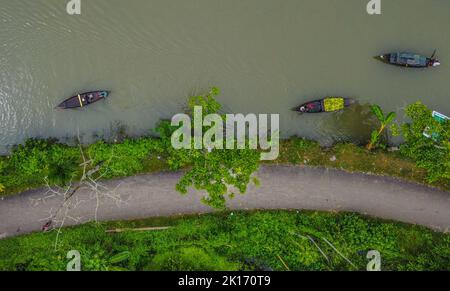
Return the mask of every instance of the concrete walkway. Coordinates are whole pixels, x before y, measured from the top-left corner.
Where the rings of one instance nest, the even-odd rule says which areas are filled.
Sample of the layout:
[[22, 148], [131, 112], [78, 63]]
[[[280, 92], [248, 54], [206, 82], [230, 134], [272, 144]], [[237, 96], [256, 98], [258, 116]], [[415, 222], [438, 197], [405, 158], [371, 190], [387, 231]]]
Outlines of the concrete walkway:
[[[257, 175], [261, 181], [261, 187], [251, 186], [246, 195], [237, 197], [229, 203], [230, 209], [301, 209], [335, 211], [351, 211], [378, 217], [427, 226], [439, 231], [448, 231], [450, 227], [450, 193], [390, 178], [348, 173], [336, 170], [281, 166], [263, 166]], [[127, 203], [118, 205], [110, 199], [100, 201], [98, 211], [98, 219], [103, 221], [210, 212], [210, 208], [200, 203], [201, 193], [193, 191], [184, 197], [175, 191], [175, 185], [180, 177], [181, 173], [163, 173], [159, 174], [146, 175], [105, 182], [106, 186], [111, 189], [120, 185], [117, 191]], [[0, 238], [22, 234], [40, 230], [51, 209], [57, 209], [62, 200], [61, 196], [50, 198], [43, 203], [34, 203], [36, 199], [44, 197], [46, 191], [41, 189], [0, 200]], [[84, 223], [93, 219], [97, 202], [86, 189], [82, 189], [75, 195], [80, 202], [78, 206], [68, 212], [68, 216], [79, 220], [66, 219], [65, 225]]]

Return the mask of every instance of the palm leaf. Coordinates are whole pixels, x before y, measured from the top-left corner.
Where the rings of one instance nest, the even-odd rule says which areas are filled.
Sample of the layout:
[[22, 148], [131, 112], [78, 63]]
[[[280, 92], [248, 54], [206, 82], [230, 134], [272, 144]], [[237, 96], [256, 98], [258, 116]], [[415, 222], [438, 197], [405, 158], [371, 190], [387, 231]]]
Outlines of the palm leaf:
[[373, 113], [381, 123], [382, 122], [385, 120], [383, 111], [382, 110], [380, 106], [378, 105], [373, 105], [372, 104], [371, 109]]
[[396, 114], [395, 112], [391, 112], [391, 114], [390, 112], [386, 118], [385, 123], [386, 125], [390, 123], [396, 118]]

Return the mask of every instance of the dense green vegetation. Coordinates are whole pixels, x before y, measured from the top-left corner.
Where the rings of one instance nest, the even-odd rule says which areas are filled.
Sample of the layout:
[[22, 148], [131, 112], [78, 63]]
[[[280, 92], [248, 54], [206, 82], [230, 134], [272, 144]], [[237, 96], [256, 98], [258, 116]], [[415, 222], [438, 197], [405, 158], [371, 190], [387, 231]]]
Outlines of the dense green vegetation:
[[[188, 169], [177, 185], [177, 190], [183, 194], [187, 193], [189, 187], [193, 187], [198, 190], [203, 190], [207, 192], [208, 196], [202, 199], [203, 203], [217, 209], [226, 209], [226, 198], [233, 198], [235, 194], [231, 189], [236, 189], [239, 193], [244, 194], [250, 181], [258, 182], [253, 178], [252, 180], [252, 174], [258, 170], [260, 161], [260, 154], [257, 150], [247, 149], [243, 149], [229, 150], [225, 149], [225, 141], [214, 135], [214, 141], [222, 144], [222, 149], [195, 149], [194, 144], [194, 140], [191, 140], [191, 149], [174, 149], [171, 143], [172, 133], [178, 128], [172, 127], [169, 121], [162, 121], [159, 125], [157, 129], [160, 135], [160, 139], [166, 152], [168, 166], [173, 170]], [[202, 117], [211, 114], [219, 114], [221, 106], [215, 99], [219, 93], [218, 88], [212, 88], [209, 94], [190, 97], [188, 101], [188, 113], [192, 117], [194, 113], [194, 107], [199, 105], [202, 109]], [[204, 133], [212, 127], [204, 127]], [[195, 128], [192, 123], [191, 128]]]
[[[421, 227], [377, 220], [354, 214], [342, 213], [297, 212], [275, 211], [273, 212], [251, 212], [219, 213], [212, 215], [172, 218], [158, 218], [138, 221], [91, 224], [65, 229], [60, 236], [55, 250], [56, 232], [32, 234], [0, 241], [0, 270], [65, 270], [68, 260], [65, 255], [72, 250], [78, 250], [81, 254], [82, 270], [254, 270], [261, 269], [286, 270], [365, 270], [368, 263], [366, 255], [369, 250], [378, 250], [382, 255], [382, 270], [450, 270], [450, 235], [435, 232]], [[140, 228], [149, 226], [173, 226], [167, 230], [149, 231], [128, 231], [117, 233], [108, 233], [104, 231], [119, 228]]]
[[148, 171], [154, 171], [160, 168], [163, 169], [165, 167], [160, 160], [165, 151], [161, 140], [156, 138], [145, 138], [131, 139], [126, 139], [120, 143], [114, 143], [112, 144], [101, 141], [89, 146], [86, 151], [90, 159], [92, 159], [94, 165], [101, 165], [101, 175], [106, 178], [111, 178], [131, 175]]
[[141, 138], [137, 139], [126, 139], [121, 143], [108, 143], [101, 141], [84, 148], [77, 146], [69, 146], [58, 143], [53, 140], [29, 140], [23, 145], [16, 147], [10, 156], [0, 159], [0, 182], [5, 188], [5, 195], [16, 193], [28, 189], [44, 185], [46, 179], [50, 185], [56, 184], [64, 185], [77, 180], [82, 174], [82, 157], [81, 150], [88, 155], [92, 162], [92, 166], [101, 165], [100, 175], [105, 178], [133, 175], [142, 172], [150, 172], [165, 168], [158, 157], [163, 151], [160, 140], [152, 138]]
[[[411, 121], [410, 123], [403, 124], [399, 130], [406, 142], [401, 146], [401, 154], [414, 160], [418, 167], [425, 169], [427, 172], [427, 180], [430, 182], [442, 181], [450, 185], [450, 121], [440, 123], [433, 118], [431, 110], [421, 103], [418, 102], [407, 107], [406, 112]], [[432, 138], [424, 136], [425, 129]]]
[[71, 147], [57, 143], [53, 140], [31, 140], [26, 141], [24, 145], [17, 146], [11, 156], [0, 159], [0, 182], [5, 187], [6, 193], [14, 192], [43, 185], [46, 176], [51, 183], [63, 184], [68, 182], [71, 178], [76, 173], [79, 159], [79, 150], [75, 147]]

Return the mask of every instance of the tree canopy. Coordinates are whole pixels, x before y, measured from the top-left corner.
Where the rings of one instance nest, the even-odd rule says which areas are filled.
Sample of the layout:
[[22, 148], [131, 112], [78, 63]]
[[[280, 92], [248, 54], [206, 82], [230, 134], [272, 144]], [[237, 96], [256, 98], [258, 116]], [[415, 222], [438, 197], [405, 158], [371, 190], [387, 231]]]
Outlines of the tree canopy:
[[[251, 176], [259, 169], [260, 159], [260, 151], [251, 149], [239, 149], [227, 150], [225, 146], [221, 149], [194, 149], [194, 145], [189, 149], [175, 149], [170, 145], [172, 133], [178, 128], [171, 125], [170, 121], [162, 121], [157, 128], [167, 153], [169, 166], [173, 170], [178, 170], [184, 168], [188, 169], [177, 185], [177, 190], [183, 194], [187, 194], [190, 187], [200, 190], [206, 191], [207, 195], [202, 200], [203, 203], [217, 209], [222, 209], [226, 208], [226, 198], [232, 199], [237, 192], [241, 194], [245, 193], [250, 182], [258, 184], [258, 180]], [[209, 114], [218, 114], [221, 109], [221, 105], [215, 99], [220, 92], [218, 88], [212, 88], [207, 94], [190, 97], [188, 101], [188, 114], [193, 115], [194, 106], [202, 106], [203, 116]], [[203, 132], [207, 132], [210, 127], [205, 126]]]

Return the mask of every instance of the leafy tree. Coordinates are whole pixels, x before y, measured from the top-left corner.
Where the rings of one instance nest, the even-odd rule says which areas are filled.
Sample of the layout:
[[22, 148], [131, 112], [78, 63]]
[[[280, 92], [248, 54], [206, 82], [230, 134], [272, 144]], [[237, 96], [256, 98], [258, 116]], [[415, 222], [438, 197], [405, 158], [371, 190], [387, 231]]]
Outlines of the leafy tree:
[[[411, 122], [403, 124], [398, 133], [402, 134], [405, 142], [401, 147], [401, 153], [414, 160], [418, 166], [427, 170], [429, 183], [436, 182], [440, 180], [446, 183], [450, 183], [450, 121], [439, 122], [432, 117], [432, 111], [420, 102], [417, 102], [407, 107], [406, 112], [407, 116], [411, 119]], [[429, 138], [424, 135], [425, 131], [432, 134], [433, 138]]]
[[203, 114], [207, 115], [208, 114], [213, 114], [218, 113], [221, 109], [221, 105], [215, 98], [220, 94], [220, 90], [216, 87], [213, 87], [208, 94], [204, 95], [191, 96], [188, 100], [188, 108], [191, 115], [192, 117], [193, 113], [193, 110], [195, 106], [201, 106], [203, 109]]
[[379, 129], [372, 132], [371, 139], [368, 145], [367, 144], [367, 149], [370, 151], [379, 145], [380, 141], [380, 138], [389, 124], [393, 122], [396, 116], [396, 112], [391, 112], [387, 115], [385, 116], [383, 112], [383, 111], [379, 105], [371, 105], [371, 110], [376, 117], [380, 123], [380, 127]]
[[[258, 170], [260, 161], [260, 154], [258, 150], [246, 149], [240, 150], [214, 149], [210, 150], [204, 149], [194, 149], [193, 142], [192, 143], [191, 149], [174, 149], [171, 144], [171, 138], [172, 134], [177, 128], [171, 126], [168, 121], [164, 121], [159, 124], [157, 130], [160, 135], [163, 145], [167, 152], [168, 158], [168, 165], [173, 170], [177, 170], [188, 166], [188, 170], [177, 185], [177, 190], [184, 195], [188, 192], [189, 187], [193, 187], [198, 190], [206, 191], [208, 195], [202, 199], [203, 203], [217, 209], [222, 209], [226, 208], [226, 197], [233, 198], [235, 194], [234, 189], [242, 194], [246, 192], [248, 184], [252, 181], [257, 182], [256, 178], [252, 180], [252, 174]], [[222, 106], [214, 98], [220, 93], [218, 88], [212, 88], [209, 94], [190, 97], [188, 101], [189, 113], [193, 115], [193, 110], [195, 106], [202, 106], [203, 115], [209, 114], [218, 113]], [[203, 133], [209, 128], [205, 127]]]

